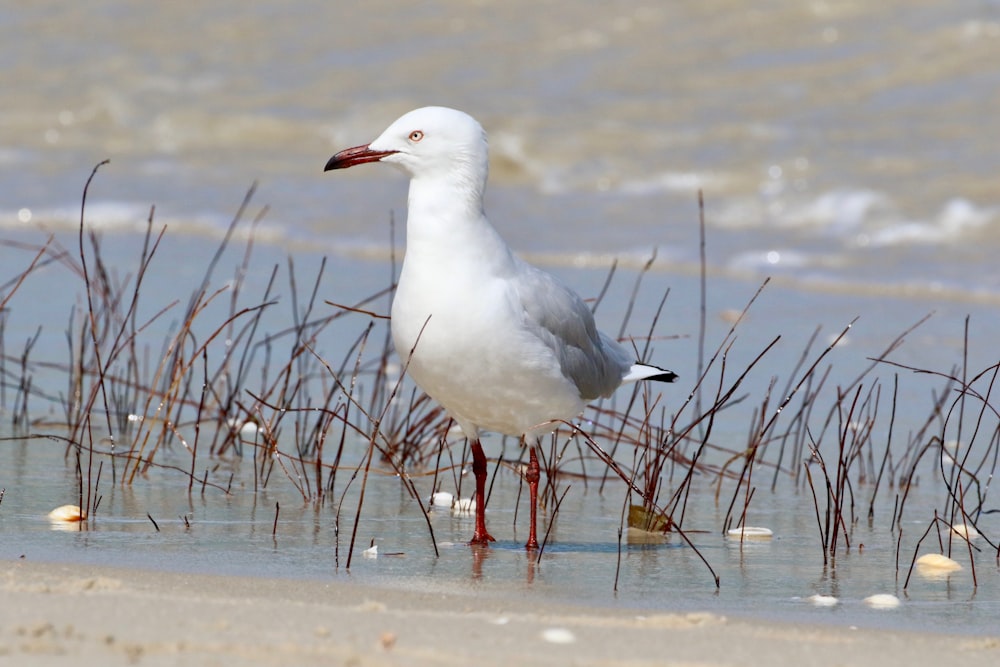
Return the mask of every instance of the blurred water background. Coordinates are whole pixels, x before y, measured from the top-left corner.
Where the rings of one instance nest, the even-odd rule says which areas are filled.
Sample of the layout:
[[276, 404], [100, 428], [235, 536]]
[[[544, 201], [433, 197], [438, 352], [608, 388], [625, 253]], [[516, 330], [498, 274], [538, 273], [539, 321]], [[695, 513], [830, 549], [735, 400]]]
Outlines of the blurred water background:
[[0, 9], [3, 107], [0, 111], [0, 223], [5, 229], [76, 224], [81, 183], [97, 160], [113, 160], [93, 194], [93, 225], [129, 229], [156, 203], [158, 219], [187, 234], [219, 233], [247, 185], [259, 180], [273, 241], [341, 251], [385, 251], [387, 210], [403, 207], [404, 180], [372, 167], [332, 178], [321, 169], [331, 150], [367, 142], [404, 111], [428, 104], [455, 106], [476, 115], [491, 135], [492, 164], [489, 212], [514, 247], [571, 261], [594, 256], [645, 256], [657, 246], [664, 261], [690, 264], [697, 260], [696, 190], [707, 197], [712, 263], [719, 270], [776, 274], [807, 282], [918, 293], [936, 290], [994, 297], [1000, 282], [995, 256], [1000, 248], [998, 174], [1000, 167], [1000, 4], [989, 0], [858, 2], [797, 1], [670, 3], [448, 2], [286, 3], [140, 3], [102, 0], [77, 6], [45, 1]]

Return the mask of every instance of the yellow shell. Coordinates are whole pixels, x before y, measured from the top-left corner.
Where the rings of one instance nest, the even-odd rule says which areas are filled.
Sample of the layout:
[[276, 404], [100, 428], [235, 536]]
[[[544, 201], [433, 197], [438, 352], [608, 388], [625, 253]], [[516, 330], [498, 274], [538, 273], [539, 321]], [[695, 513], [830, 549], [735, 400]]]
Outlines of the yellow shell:
[[86, 513], [82, 511], [80, 507], [76, 505], [71, 505], [67, 504], [56, 508], [47, 515], [48, 519], [52, 521], [65, 522], [77, 522], [86, 520]]
[[925, 569], [930, 569], [944, 571], [954, 571], [961, 570], [962, 566], [954, 560], [941, 554], [931, 553], [923, 555], [917, 559], [916, 564], [918, 568]]

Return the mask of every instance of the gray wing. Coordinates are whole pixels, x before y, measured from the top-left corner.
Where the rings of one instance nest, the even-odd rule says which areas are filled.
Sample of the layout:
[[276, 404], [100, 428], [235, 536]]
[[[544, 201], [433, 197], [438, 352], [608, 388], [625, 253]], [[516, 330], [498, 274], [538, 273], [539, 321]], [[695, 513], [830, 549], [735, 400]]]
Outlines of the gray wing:
[[589, 400], [610, 395], [621, 383], [633, 360], [623, 346], [597, 330], [591, 310], [578, 295], [549, 274], [523, 262], [515, 283], [527, 327], [553, 351], [558, 360], [563, 373], [575, 383], [582, 399]]

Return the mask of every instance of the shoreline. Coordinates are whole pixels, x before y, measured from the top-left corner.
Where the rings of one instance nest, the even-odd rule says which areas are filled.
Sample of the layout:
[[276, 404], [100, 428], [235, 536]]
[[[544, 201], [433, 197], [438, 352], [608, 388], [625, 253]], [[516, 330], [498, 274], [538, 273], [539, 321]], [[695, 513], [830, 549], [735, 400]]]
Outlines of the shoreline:
[[706, 612], [677, 613], [588, 607], [559, 603], [534, 603], [523, 609], [514, 599], [466, 593], [433, 593], [392, 589], [356, 583], [183, 574], [112, 567], [5, 560], [0, 565], [5, 604], [0, 607], [0, 656], [15, 657], [21, 665], [56, 665], [71, 661], [76, 665], [207, 665], [236, 660], [249, 665], [310, 664], [391, 665], [640, 665], [683, 664], [723, 665], [923, 663], [969, 658], [990, 661], [1000, 657], [1000, 635], [981, 637], [821, 626], [726, 617]]

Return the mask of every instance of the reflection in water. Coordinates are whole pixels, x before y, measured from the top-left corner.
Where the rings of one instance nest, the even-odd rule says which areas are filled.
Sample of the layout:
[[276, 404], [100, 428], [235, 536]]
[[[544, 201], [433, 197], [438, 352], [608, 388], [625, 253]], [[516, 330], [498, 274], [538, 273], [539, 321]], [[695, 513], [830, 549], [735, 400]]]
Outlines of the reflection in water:
[[67, 532], [79, 532], [89, 530], [89, 524], [85, 521], [66, 521], [50, 520], [49, 527], [50, 525], [51, 530]]
[[471, 559], [471, 575], [473, 580], [481, 580], [483, 577], [483, 564], [489, 558], [491, 551], [488, 545], [474, 544], [470, 544], [469, 548]]

